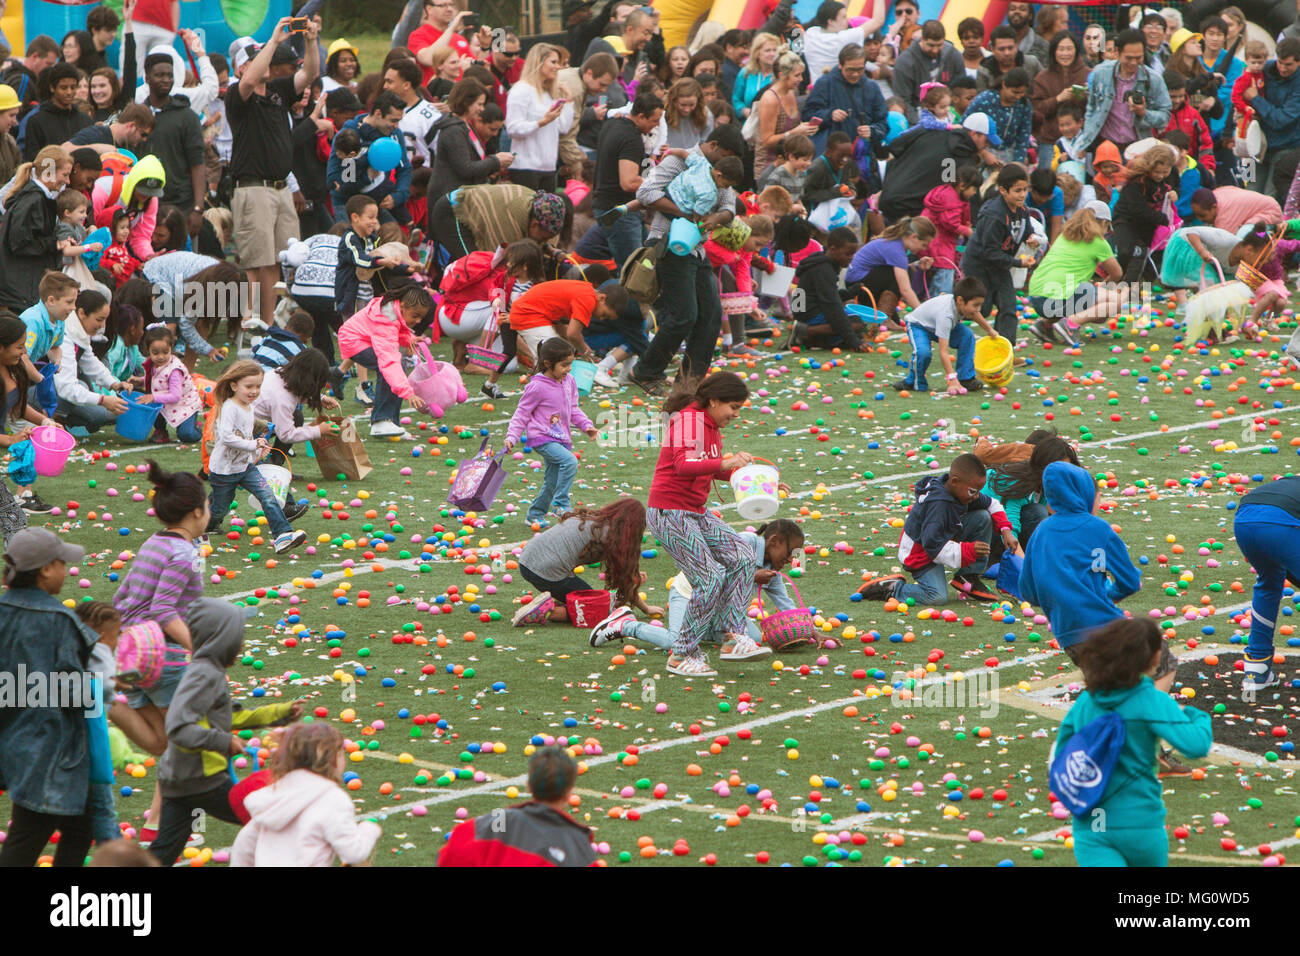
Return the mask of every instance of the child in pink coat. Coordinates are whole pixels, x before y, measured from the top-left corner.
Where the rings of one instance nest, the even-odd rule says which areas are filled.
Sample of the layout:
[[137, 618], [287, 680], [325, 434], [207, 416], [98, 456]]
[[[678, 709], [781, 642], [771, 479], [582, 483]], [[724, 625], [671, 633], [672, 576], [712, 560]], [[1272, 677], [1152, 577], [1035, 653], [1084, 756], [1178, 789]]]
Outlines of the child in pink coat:
[[956, 183], [943, 183], [930, 191], [924, 199], [924, 216], [935, 225], [936, 234], [928, 253], [934, 260], [934, 270], [930, 277], [929, 292], [931, 297], [952, 292], [957, 268], [957, 246], [971, 234], [971, 213], [970, 200], [978, 190], [981, 180], [978, 167], [972, 165], [959, 168]]
[[379, 372], [375, 400], [371, 415], [371, 437], [411, 438], [397, 421], [403, 400], [409, 400], [418, 411], [426, 411], [429, 407], [413, 390], [402, 362], [402, 353], [413, 354], [415, 337], [411, 329], [422, 321], [433, 306], [432, 297], [426, 288], [413, 282], [393, 289], [374, 299], [363, 309], [344, 322], [337, 333], [341, 355], [370, 370]]

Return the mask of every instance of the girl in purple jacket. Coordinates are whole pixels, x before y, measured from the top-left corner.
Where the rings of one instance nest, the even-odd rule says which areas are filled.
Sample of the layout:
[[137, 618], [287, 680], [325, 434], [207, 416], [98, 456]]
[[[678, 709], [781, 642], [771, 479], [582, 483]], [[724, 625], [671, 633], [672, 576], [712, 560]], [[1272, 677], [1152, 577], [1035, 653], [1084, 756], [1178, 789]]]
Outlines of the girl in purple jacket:
[[539, 493], [528, 509], [527, 518], [536, 528], [548, 526], [545, 516], [549, 510], [562, 515], [570, 510], [569, 492], [578, 467], [577, 459], [572, 450], [570, 428], [577, 427], [594, 440], [599, 434], [590, 420], [581, 410], [576, 382], [569, 373], [575, 356], [573, 346], [565, 339], [553, 337], [543, 342], [538, 351], [538, 372], [532, 376], [521, 395], [519, 404], [510, 422], [504, 448], [507, 452], [525, 435], [531, 448], [546, 462], [545, 476]]

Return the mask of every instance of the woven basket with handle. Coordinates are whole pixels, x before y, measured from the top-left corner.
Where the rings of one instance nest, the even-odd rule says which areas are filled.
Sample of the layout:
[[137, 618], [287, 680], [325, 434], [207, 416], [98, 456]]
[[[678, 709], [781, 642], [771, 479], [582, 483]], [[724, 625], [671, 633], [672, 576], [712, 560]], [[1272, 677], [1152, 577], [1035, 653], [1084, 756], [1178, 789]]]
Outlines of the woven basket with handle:
[[[781, 574], [796, 592], [797, 606], [791, 609], [778, 611], [761, 617], [760, 628], [764, 643], [771, 647], [776, 651], [782, 651], [802, 645], [817, 644], [812, 611], [803, 604], [801, 593], [789, 575]], [[760, 613], [762, 610], [762, 587], [759, 591]]]

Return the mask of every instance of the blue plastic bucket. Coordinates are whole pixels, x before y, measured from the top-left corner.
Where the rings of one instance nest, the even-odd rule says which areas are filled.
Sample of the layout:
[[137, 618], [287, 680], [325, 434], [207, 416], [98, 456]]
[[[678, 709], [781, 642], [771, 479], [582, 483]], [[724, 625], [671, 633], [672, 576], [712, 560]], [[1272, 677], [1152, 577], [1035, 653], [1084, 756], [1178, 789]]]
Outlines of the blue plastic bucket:
[[128, 404], [127, 410], [117, 417], [115, 424], [116, 433], [125, 439], [138, 442], [147, 440], [151, 435], [156, 418], [162, 406], [158, 403], [142, 403], [135, 401], [135, 393], [128, 393], [125, 397]]
[[845, 304], [845, 310], [848, 315], [855, 317], [868, 324], [880, 324], [888, 321], [889, 317], [884, 313], [868, 306], [857, 304]]
[[668, 248], [673, 254], [681, 256], [689, 255], [702, 240], [699, 228], [688, 219], [679, 218], [672, 220], [668, 235]]
[[592, 363], [576, 359], [571, 365], [571, 373], [575, 380], [579, 394], [584, 397], [589, 395], [593, 387], [597, 366]]

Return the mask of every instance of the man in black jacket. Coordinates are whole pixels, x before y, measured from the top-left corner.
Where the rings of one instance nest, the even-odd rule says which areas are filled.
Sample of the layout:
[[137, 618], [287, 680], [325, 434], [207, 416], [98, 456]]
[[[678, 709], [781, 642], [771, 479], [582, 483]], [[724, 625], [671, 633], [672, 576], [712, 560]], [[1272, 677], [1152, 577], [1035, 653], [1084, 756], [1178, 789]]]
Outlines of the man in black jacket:
[[60, 46], [50, 37], [42, 34], [35, 37], [29, 42], [24, 59], [13, 58], [6, 62], [0, 75], [0, 81], [14, 89], [21, 103], [20, 120], [33, 110], [39, 102], [38, 81], [39, 75], [57, 62], [60, 55]]
[[985, 133], [963, 128], [943, 130], [919, 128], [910, 129], [885, 147], [889, 155], [884, 184], [880, 197], [879, 208], [888, 221], [893, 222], [905, 216], [916, 216], [923, 212], [925, 194], [945, 181], [945, 175], [954, 175], [957, 168], [968, 162], [978, 162], [980, 153], [991, 141]]
[[91, 124], [90, 117], [73, 106], [79, 79], [77, 68], [68, 63], [57, 63], [44, 74], [43, 80], [48, 84], [48, 99], [24, 121], [25, 129], [23, 144], [24, 160], [31, 162], [42, 148], [49, 145], [59, 145], [69, 140], [79, 130]]
[[142, 151], [142, 155], [154, 154], [162, 164], [166, 173], [166, 181], [162, 201], [188, 213], [188, 232], [196, 236], [200, 228], [203, 203], [207, 188], [204, 146], [198, 117], [191, 108], [188, 96], [172, 96], [173, 74], [173, 61], [168, 54], [152, 53], [145, 59], [145, 78], [149, 93], [147, 104], [155, 113], [155, 127]]

